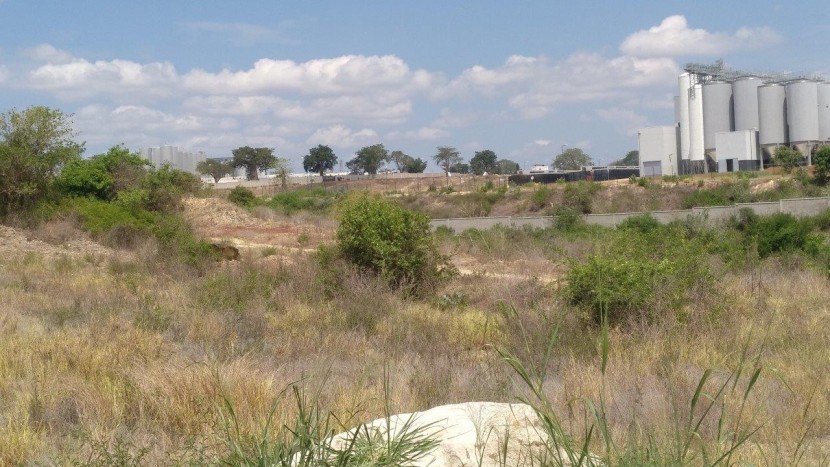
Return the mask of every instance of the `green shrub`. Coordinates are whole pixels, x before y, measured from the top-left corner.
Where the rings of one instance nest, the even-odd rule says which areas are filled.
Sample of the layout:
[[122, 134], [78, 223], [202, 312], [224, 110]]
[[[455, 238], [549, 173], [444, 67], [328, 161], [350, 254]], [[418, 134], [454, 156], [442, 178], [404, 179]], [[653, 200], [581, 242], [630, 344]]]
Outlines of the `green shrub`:
[[593, 199], [596, 193], [602, 189], [602, 185], [594, 182], [578, 181], [566, 185], [564, 190], [562, 204], [567, 207], [582, 214], [590, 214], [592, 211]]
[[159, 212], [171, 212], [179, 209], [181, 198], [185, 195], [198, 193], [201, 189], [202, 183], [200, 178], [192, 174], [173, 168], [165, 163], [161, 168], [149, 172], [141, 182], [140, 188], [146, 191], [147, 195], [145, 206], [148, 210]]
[[387, 200], [367, 195], [362, 195], [347, 202], [343, 210], [341, 220], [336, 234], [340, 251], [345, 258], [361, 268], [372, 271], [385, 279], [390, 285], [418, 287], [432, 283], [439, 278], [444, 267], [432, 239], [429, 229], [429, 218], [422, 214], [409, 211]]
[[661, 225], [653, 216], [648, 213], [644, 213], [633, 216], [627, 218], [618, 225], [618, 230], [635, 230], [643, 234], [647, 234], [660, 229]]
[[331, 192], [320, 188], [316, 188], [311, 190], [303, 189], [289, 191], [275, 195], [268, 201], [268, 205], [273, 208], [282, 210], [287, 216], [299, 211], [305, 211], [324, 212], [328, 211], [331, 207], [342, 194], [338, 192]]
[[815, 182], [820, 185], [825, 185], [830, 179], [830, 145], [825, 145], [820, 148], [812, 158], [812, 162], [815, 169]]
[[773, 160], [775, 164], [782, 167], [785, 173], [789, 174], [791, 171], [803, 161], [803, 157], [799, 151], [785, 146], [779, 146], [774, 150]]
[[807, 252], [813, 244], [810, 233], [812, 228], [810, 220], [800, 220], [789, 214], [780, 213], [765, 217], [758, 217], [748, 223], [744, 231], [747, 244], [754, 241], [757, 245], [759, 256], [763, 258], [772, 254], [780, 252], [798, 250]]
[[736, 203], [752, 202], [752, 196], [749, 190], [749, 182], [745, 180], [738, 181], [717, 186], [709, 189], [699, 189], [688, 194], [682, 202], [683, 208], [687, 209], [695, 207], [718, 206], [732, 205]]
[[536, 188], [531, 196], [530, 205], [530, 211], [537, 211], [543, 209], [548, 203], [553, 195], [553, 191], [547, 185], [541, 185], [537, 188]]
[[228, 197], [229, 201], [241, 207], [249, 208], [255, 206], [257, 201], [256, 197], [252, 191], [244, 186], [238, 185], [229, 192]]

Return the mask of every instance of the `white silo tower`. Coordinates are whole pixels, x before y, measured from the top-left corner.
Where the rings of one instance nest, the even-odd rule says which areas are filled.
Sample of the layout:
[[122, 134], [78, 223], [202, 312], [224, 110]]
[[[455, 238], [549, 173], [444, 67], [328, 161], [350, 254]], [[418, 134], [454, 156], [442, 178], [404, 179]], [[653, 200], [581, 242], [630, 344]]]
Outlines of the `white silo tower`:
[[761, 80], [756, 77], [749, 76], [738, 79], [732, 83], [734, 118], [734, 131], [749, 130], [758, 130], [759, 126], [758, 91], [758, 87], [763, 84]]
[[790, 143], [795, 145], [804, 156], [809, 156], [811, 148], [819, 139], [818, 87], [818, 82], [806, 80], [799, 80], [786, 84], [787, 104], [787, 115]]
[[711, 81], [703, 85], [703, 114], [704, 136], [704, 148], [706, 153], [716, 158], [715, 150], [716, 146], [716, 133], [733, 131], [732, 94], [732, 87], [730, 83], [723, 81]]
[[159, 148], [160, 154], [158, 166], [160, 166], [166, 163], [174, 164], [174, 160], [176, 151], [176, 147], [169, 145], [164, 145]]
[[776, 146], [785, 145], [789, 143], [787, 123], [787, 103], [785, 86], [776, 83], [762, 85], [758, 89], [759, 111], [759, 141], [767, 158], [771, 158]]
[[830, 82], [822, 82], [818, 84], [818, 106], [819, 128], [819, 139], [826, 144], [830, 141]]
[[680, 142], [680, 159], [690, 159], [690, 98], [689, 98], [691, 83], [690, 73], [684, 73], [679, 76], [678, 81], [678, 98], [676, 107], [677, 119], [679, 124]]
[[703, 103], [702, 84], [692, 84], [688, 93], [689, 99], [689, 159], [693, 161], [702, 161], [705, 159], [704, 136]]

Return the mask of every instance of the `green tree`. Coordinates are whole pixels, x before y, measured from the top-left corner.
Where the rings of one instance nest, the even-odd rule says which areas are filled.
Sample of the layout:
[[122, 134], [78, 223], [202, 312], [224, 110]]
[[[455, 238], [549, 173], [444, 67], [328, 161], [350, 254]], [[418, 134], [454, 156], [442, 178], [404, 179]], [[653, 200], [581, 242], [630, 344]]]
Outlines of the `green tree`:
[[223, 161], [216, 159], [205, 159], [207, 160], [201, 161], [197, 164], [196, 169], [200, 174], [209, 175], [213, 178], [215, 183], [218, 183], [220, 179], [229, 174], [233, 173], [233, 167], [230, 161]]
[[326, 170], [332, 170], [337, 162], [337, 158], [332, 149], [328, 146], [322, 145], [318, 145], [317, 147], [309, 149], [309, 153], [303, 159], [303, 167], [304, 171], [317, 173], [322, 177]]
[[234, 168], [243, 167], [246, 169], [247, 180], [259, 180], [259, 171], [273, 168], [277, 158], [273, 154], [273, 149], [267, 148], [254, 148], [245, 146], [232, 150], [233, 158], [232, 165]]
[[470, 161], [470, 170], [476, 175], [483, 175], [485, 172], [490, 173], [495, 173], [497, 170], [497, 155], [491, 150], [487, 149], [482, 151], [477, 151]]
[[773, 157], [773, 160], [776, 165], [781, 166], [784, 172], [788, 174], [800, 163], [803, 161], [803, 157], [800, 152], [787, 146], [778, 146], [775, 150]]
[[470, 165], [466, 163], [462, 162], [458, 162], [454, 164], [448, 170], [453, 173], [465, 174], [469, 174], [470, 172]]
[[347, 259], [356, 265], [379, 275], [394, 286], [406, 286], [421, 287], [437, 279], [444, 265], [430, 234], [429, 227], [429, 218], [423, 214], [407, 210], [392, 202], [381, 198], [365, 195], [349, 201], [343, 209], [340, 223], [336, 235], [340, 252]]
[[421, 158], [417, 158], [413, 159], [409, 158], [412, 160], [407, 161], [405, 168], [405, 172], [410, 173], [423, 173], [427, 166], [427, 161], [422, 160]]
[[827, 183], [830, 178], [830, 145], [825, 145], [820, 147], [812, 159], [815, 170], [815, 177], [816, 183], [823, 185]]
[[438, 147], [437, 150], [438, 150], [437, 154], [433, 156], [434, 161], [444, 170], [446, 174], [449, 174], [453, 165], [460, 163], [462, 160], [458, 151], [453, 147], [446, 146], [444, 147]]
[[103, 200], [114, 200], [119, 193], [136, 188], [141, 184], [149, 169], [150, 163], [136, 153], [132, 153], [125, 147], [120, 144], [109, 149], [107, 153], [99, 154], [87, 159], [76, 158], [66, 163], [56, 181], [57, 185], [63, 193], [79, 196], [93, 196]]
[[615, 166], [639, 166], [639, 150], [632, 150], [627, 153], [624, 157], [611, 163], [610, 165]]
[[553, 165], [556, 169], [563, 170], [579, 170], [581, 167], [591, 165], [592, 163], [591, 157], [583, 152], [582, 148], [569, 148], [554, 158]]
[[377, 174], [377, 172], [384, 162], [388, 160], [389, 156], [387, 151], [382, 144], [376, 144], [371, 146], [367, 146], [362, 148], [356, 152], [356, 157], [346, 163], [347, 167], [352, 173], [363, 174], [361, 173]]
[[508, 175], [516, 174], [519, 170], [519, 164], [511, 160], [507, 159], [502, 159], [497, 162], [497, 174]]
[[15, 209], [33, 205], [47, 193], [56, 176], [67, 163], [80, 157], [84, 149], [83, 144], [75, 141], [76, 134], [73, 130], [71, 116], [57, 110], [41, 106], [35, 106], [22, 111], [12, 110], [0, 115], [0, 215], [5, 215]]
[[287, 158], [275, 158], [275, 161], [272, 168], [273, 168], [276, 176], [276, 180], [279, 180], [280, 185], [283, 190], [286, 190], [288, 186], [288, 178], [290, 174], [290, 164]]

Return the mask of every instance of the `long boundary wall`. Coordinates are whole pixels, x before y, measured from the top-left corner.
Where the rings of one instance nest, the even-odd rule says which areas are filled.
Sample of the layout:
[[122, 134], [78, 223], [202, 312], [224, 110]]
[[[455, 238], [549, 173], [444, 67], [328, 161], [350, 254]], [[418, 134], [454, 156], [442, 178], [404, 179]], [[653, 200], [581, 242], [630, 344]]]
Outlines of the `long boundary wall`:
[[[729, 206], [698, 207], [686, 210], [660, 211], [647, 212], [661, 223], [665, 224], [675, 221], [681, 221], [690, 218], [702, 219], [707, 222], [715, 223], [724, 221], [738, 214], [741, 209], [746, 208], [750, 209], [759, 215], [764, 216], [780, 213], [788, 213], [797, 217], [814, 216], [830, 208], [830, 197], [814, 198], [783, 199], [775, 202], [741, 203]], [[543, 228], [551, 225], [555, 218], [550, 216], [543, 217], [487, 217], [434, 219], [429, 223], [433, 229], [442, 226], [447, 227], [459, 232], [472, 228], [487, 230], [497, 225], [516, 228], [527, 227]], [[642, 214], [643, 212], [631, 213], [594, 214], [582, 215], [583, 219], [587, 224], [599, 225], [611, 228], [616, 226], [627, 218]]]

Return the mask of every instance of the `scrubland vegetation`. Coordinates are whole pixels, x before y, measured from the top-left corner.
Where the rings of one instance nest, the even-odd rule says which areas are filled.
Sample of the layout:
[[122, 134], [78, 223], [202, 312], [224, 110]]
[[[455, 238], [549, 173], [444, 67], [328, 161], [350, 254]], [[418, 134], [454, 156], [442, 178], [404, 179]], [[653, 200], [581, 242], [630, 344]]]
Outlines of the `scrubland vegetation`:
[[[721, 186], [698, 187], [696, 180], [632, 183], [608, 197], [609, 186], [586, 183], [460, 193], [378, 196], [301, 191], [262, 200], [239, 191], [234, 200], [277, 219], [298, 214], [341, 218], [336, 241], [308, 253], [300, 249], [251, 251], [236, 262], [218, 262], [181, 217], [181, 196], [208, 196], [183, 173], [131, 164], [132, 155], [117, 147], [104, 156], [77, 162], [82, 176], [70, 184], [65, 174], [44, 180], [46, 197], [7, 199], [4, 240], [24, 231], [29, 239], [0, 244], [0, 465], [288, 465], [300, 453], [316, 452], [322, 438], [389, 413], [410, 412], [461, 401], [528, 401], [537, 409], [557, 444], [577, 456], [587, 448], [607, 465], [828, 465], [830, 461], [830, 311], [830, 213], [800, 220], [786, 215], [760, 218], [746, 212], [720, 227], [691, 221], [662, 226], [645, 214], [612, 229], [581, 225], [577, 213], [643, 205], [667, 198], [681, 204], [692, 195], [714, 200]], [[403, 209], [436, 210], [436, 199], [447, 209], [475, 206], [558, 213], [568, 220], [545, 229], [426, 230], [426, 216]], [[326, 457], [326, 465], [396, 464], [388, 445], [359, 442], [347, 453]], [[770, 179], [779, 186], [823, 190], [807, 178]], [[468, 258], [472, 271], [455, 270], [446, 258]], [[758, 197], [745, 180], [731, 180], [732, 189]], [[93, 239], [98, 248], [67, 249], [66, 244]], [[303, 459], [305, 465], [323, 465], [321, 458]], [[423, 449], [416, 439], [406, 449]]]

